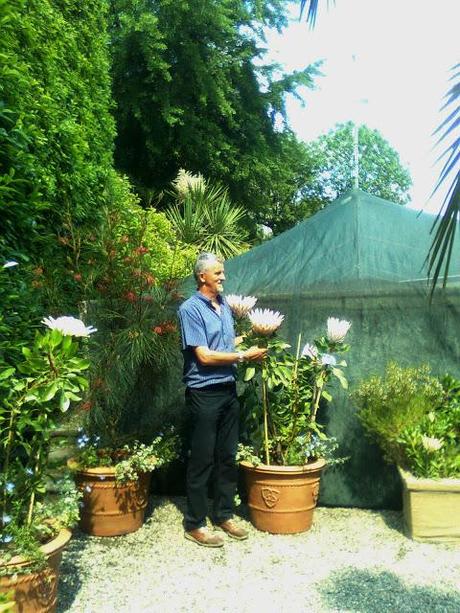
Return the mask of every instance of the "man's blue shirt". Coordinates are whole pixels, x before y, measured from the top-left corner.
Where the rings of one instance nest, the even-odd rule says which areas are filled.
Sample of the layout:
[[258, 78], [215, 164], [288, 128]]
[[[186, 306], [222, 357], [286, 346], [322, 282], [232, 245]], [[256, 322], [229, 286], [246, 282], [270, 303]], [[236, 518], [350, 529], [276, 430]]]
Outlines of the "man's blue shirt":
[[235, 351], [235, 333], [232, 312], [226, 301], [218, 294], [217, 299], [221, 306], [220, 314], [215, 310], [210, 299], [198, 291], [181, 305], [178, 311], [181, 335], [182, 349], [184, 360], [183, 380], [187, 387], [198, 388], [214, 384], [234, 382], [236, 369], [235, 365], [220, 365], [206, 366], [201, 364], [197, 359], [193, 347], [204, 346], [215, 351], [231, 352]]

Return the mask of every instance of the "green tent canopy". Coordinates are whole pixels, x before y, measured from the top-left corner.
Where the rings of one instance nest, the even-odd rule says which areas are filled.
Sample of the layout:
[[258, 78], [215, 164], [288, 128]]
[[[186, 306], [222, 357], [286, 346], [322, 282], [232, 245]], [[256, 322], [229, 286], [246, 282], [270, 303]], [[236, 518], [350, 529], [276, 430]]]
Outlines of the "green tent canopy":
[[[350, 191], [318, 213], [286, 232], [226, 262], [225, 292], [258, 296], [258, 306], [276, 309], [287, 315], [280, 332], [294, 346], [300, 332], [304, 343], [325, 332], [327, 317], [333, 316], [350, 320], [352, 324], [348, 339], [351, 349], [347, 357], [347, 374], [351, 390], [363, 378], [375, 373], [382, 373], [388, 361], [395, 360], [404, 365], [430, 363], [433, 372], [441, 374], [447, 371], [459, 377], [460, 333], [459, 325], [460, 293], [457, 286], [460, 275], [460, 245], [454, 244], [448, 290], [437, 290], [431, 305], [428, 299], [426, 258], [432, 239], [431, 231], [435, 217], [397, 205], [355, 189]], [[339, 439], [342, 454], [351, 458], [344, 464], [326, 472], [322, 481], [321, 503], [333, 505], [378, 508], [399, 506], [400, 487], [395, 469], [383, 462], [379, 451], [365, 436], [355, 415], [355, 409], [349, 395], [336, 386], [333, 391], [334, 399], [323, 418], [329, 433]]]

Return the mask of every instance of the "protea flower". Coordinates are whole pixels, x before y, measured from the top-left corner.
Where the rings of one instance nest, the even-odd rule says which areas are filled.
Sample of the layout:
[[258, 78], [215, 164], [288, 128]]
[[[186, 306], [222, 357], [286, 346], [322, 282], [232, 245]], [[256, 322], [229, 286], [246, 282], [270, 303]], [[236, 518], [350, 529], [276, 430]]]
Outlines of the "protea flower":
[[443, 441], [440, 439], [423, 435], [422, 434], [421, 441], [422, 439], [422, 444], [425, 449], [430, 452], [434, 452], [440, 450], [443, 445]]
[[226, 296], [226, 300], [232, 310], [233, 314], [238, 318], [242, 318], [247, 315], [257, 302], [257, 298], [251, 296], [247, 296], [235, 295], [231, 294]]
[[254, 333], [263, 336], [270, 336], [279, 328], [285, 316], [269, 309], [255, 309], [247, 313], [252, 325], [252, 329]]
[[340, 320], [333, 317], [329, 317], [327, 321], [327, 336], [328, 340], [332, 343], [342, 343], [348, 331], [352, 324], [346, 320]]
[[313, 360], [317, 359], [318, 355], [318, 350], [316, 346], [308, 343], [303, 347], [301, 355], [303, 357], [307, 357]]
[[41, 322], [49, 328], [59, 330], [64, 335], [79, 337], [87, 337], [91, 334], [97, 331], [97, 329], [91, 326], [87, 326], [80, 320], [70, 316], [62, 316], [55, 319], [51, 317], [45, 318]]
[[325, 353], [321, 355], [321, 364], [324, 366], [332, 366], [336, 365], [337, 361], [337, 360], [334, 355], [329, 354]]
[[204, 189], [206, 184], [205, 180], [201, 174], [195, 175], [192, 174], [183, 169], [180, 169], [176, 178], [172, 183], [173, 186], [176, 191], [181, 197], [185, 197], [190, 190], [199, 188]]

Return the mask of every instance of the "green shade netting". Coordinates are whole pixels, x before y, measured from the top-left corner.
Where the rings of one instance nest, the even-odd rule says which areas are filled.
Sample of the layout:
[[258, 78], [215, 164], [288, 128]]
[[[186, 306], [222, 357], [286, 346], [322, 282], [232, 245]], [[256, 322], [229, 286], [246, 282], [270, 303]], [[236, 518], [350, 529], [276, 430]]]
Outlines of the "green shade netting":
[[[435, 374], [449, 373], [459, 377], [460, 334], [459, 323], [460, 299], [460, 245], [456, 243], [453, 250], [448, 289], [437, 291], [431, 305], [428, 296], [426, 257], [432, 241], [431, 231], [435, 217], [406, 208], [354, 189], [310, 218], [282, 234], [225, 263], [225, 292], [258, 296], [260, 307], [268, 307], [281, 311], [286, 317], [280, 332], [294, 348], [300, 332], [304, 343], [325, 333], [327, 317], [332, 316], [351, 321], [352, 325], [347, 341], [351, 345], [346, 372], [351, 391], [363, 378], [375, 373], [382, 374], [388, 361], [395, 360], [403, 365], [430, 364]], [[355, 415], [355, 408], [348, 394], [334, 383], [333, 400], [322, 417], [328, 432], [340, 441], [341, 455], [351, 457], [345, 464], [326, 471], [322, 480], [320, 500], [323, 504], [377, 508], [398, 506], [401, 489], [396, 470], [383, 462], [379, 450], [366, 438]]]

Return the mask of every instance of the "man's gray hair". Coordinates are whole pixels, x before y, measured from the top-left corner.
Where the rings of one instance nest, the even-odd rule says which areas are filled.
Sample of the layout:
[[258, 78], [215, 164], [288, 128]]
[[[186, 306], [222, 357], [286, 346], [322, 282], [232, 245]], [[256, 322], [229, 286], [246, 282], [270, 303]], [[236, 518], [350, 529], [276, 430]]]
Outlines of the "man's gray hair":
[[211, 266], [217, 263], [223, 263], [223, 259], [221, 257], [209, 252], [204, 252], [199, 254], [195, 263], [194, 270], [194, 275], [197, 283], [199, 283], [199, 275], [206, 270]]

